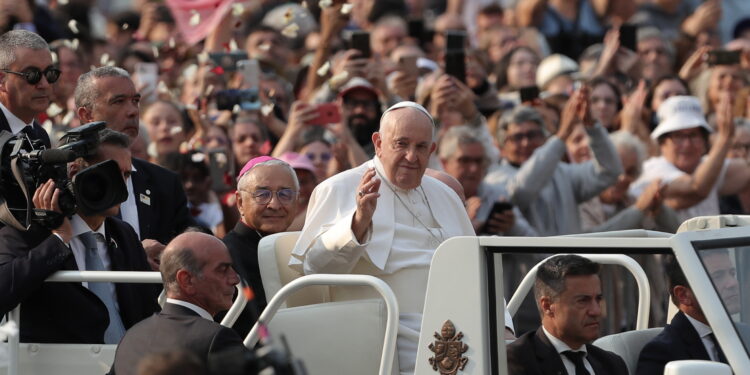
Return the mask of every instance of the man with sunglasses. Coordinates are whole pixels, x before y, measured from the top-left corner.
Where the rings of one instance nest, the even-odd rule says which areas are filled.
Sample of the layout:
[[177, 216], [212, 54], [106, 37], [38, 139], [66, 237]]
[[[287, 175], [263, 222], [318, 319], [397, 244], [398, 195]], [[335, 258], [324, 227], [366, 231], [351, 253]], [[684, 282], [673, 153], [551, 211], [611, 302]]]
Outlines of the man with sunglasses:
[[[487, 185], [504, 187], [508, 193], [509, 201], [518, 207], [529, 222], [541, 236], [560, 235], [582, 232], [578, 205], [594, 197], [608, 187], [615, 183], [622, 170], [620, 159], [603, 126], [592, 119], [588, 106], [588, 89], [584, 87], [571, 96], [562, 112], [557, 133], [545, 140], [543, 117], [536, 109], [524, 105], [503, 116], [496, 132], [496, 138], [504, 158], [497, 169], [485, 177]], [[565, 142], [581, 123], [591, 140], [590, 146], [593, 152], [594, 160], [578, 164], [569, 164], [560, 162], [566, 152]]]
[[48, 44], [37, 34], [23, 30], [12, 30], [0, 36], [0, 129], [17, 134], [23, 132], [27, 134], [31, 140], [41, 140], [45, 146], [50, 147], [50, 139], [45, 130], [35, 121], [35, 117], [46, 110], [52, 99], [52, 85], [58, 80], [61, 72], [54, 66]]
[[[299, 184], [296, 174], [290, 165], [283, 161], [267, 156], [260, 156], [248, 161], [239, 173], [236, 195], [237, 206], [241, 217], [235, 228], [226, 235], [223, 239], [229, 250], [236, 269], [242, 278], [247, 281], [254, 291], [256, 304], [259, 313], [266, 307], [266, 299], [259, 270], [257, 246], [261, 238], [268, 235], [286, 231], [296, 216]], [[233, 327], [243, 338], [248, 334], [257, 317], [252, 314], [250, 308], [245, 309]]]

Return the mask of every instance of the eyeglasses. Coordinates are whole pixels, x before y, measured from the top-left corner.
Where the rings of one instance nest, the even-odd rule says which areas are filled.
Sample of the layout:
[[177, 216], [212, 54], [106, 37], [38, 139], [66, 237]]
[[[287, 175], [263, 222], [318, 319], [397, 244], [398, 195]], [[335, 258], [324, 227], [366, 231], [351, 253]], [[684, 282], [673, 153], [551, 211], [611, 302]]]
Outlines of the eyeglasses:
[[40, 82], [43, 75], [45, 77], [48, 83], [55, 83], [59, 78], [61, 74], [60, 70], [52, 67], [48, 67], [43, 71], [36, 67], [30, 67], [21, 72], [12, 71], [5, 69], [0, 69], [0, 71], [7, 73], [18, 75], [24, 77], [27, 83], [34, 85]]
[[314, 162], [315, 160], [319, 158], [319, 159], [324, 162], [328, 162], [331, 158], [333, 156], [329, 153], [323, 153], [319, 154], [311, 153], [306, 153], [306, 155], [310, 160]]
[[518, 133], [511, 135], [507, 136], [507, 140], [517, 144], [521, 143], [525, 138], [529, 141], [538, 141], [544, 137], [544, 133], [540, 130], [535, 130], [527, 132], [522, 133]]
[[678, 132], [675, 132], [668, 134], [668, 138], [674, 143], [678, 143], [679, 144], [687, 142], [690, 143], [697, 143], [704, 140], [704, 136], [702, 132], [682, 133]]
[[256, 203], [261, 205], [265, 205], [270, 203], [274, 194], [275, 194], [278, 200], [282, 205], [286, 205], [291, 204], [294, 200], [298, 193], [291, 189], [281, 189], [275, 192], [271, 190], [265, 189], [258, 189], [253, 192], [249, 192], [245, 191], [244, 192], [250, 193]]

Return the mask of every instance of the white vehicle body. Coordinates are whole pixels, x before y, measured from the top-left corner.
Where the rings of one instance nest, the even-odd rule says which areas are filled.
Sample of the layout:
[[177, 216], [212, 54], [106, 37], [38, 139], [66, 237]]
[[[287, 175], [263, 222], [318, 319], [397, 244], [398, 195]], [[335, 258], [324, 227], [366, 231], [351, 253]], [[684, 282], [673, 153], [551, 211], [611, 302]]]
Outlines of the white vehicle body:
[[[454, 358], [462, 367], [456, 374], [508, 374], [505, 352], [502, 267], [504, 254], [531, 252], [536, 253], [570, 253], [583, 255], [601, 263], [620, 264], [632, 272], [640, 288], [636, 330], [599, 339], [598, 343], [610, 350], [635, 351], [635, 359], [645, 337], [653, 337], [658, 331], [647, 327], [650, 298], [648, 280], [638, 264], [622, 253], [673, 253], [685, 274], [730, 365], [703, 361], [680, 361], [669, 363], [664, 374], [750, 374], [750, 339], [741, 328], [750, 321], [750, 225], [750, 217], [695, 218], [682, 226], [691, 230], [674, 235], [640, 230], [583, 235], [539, 238], [519, 237], [457, 237], [445, 241], [436, 251], [431, 265], [416, 364], [416, 375], [439, 374], [433, 367], [441, 342], [460, 352]], [[266, 246], [279, 258], [264, 259], [261, 253], [262, 274], [270, 302], [261, 320], [269, 323], [270, 330], [284, 331], [294, 355], [308, 363], [309, 374], [336, 373], [388, 374], [393, 372], [395, 329], [398, 306], [389, 287], [369, 276], [319, 275], [301, 277], [291, 282], [283, 257], [285, 249], [272, 242], [281, 237], [268, 236], [258, 248]], [[4, 365], [0, 346], [0, 374], [46, 375], [51, 374], [100, 374], [106, 372], [113, 359], [115, 346], [104, 345], [18, 344], [17, 338], [11, 337], [7, 346], [8, 362]], [[369, 285], [379, 292], [384, 301], [342, 305], [321, 300], [322, 304], [287, 308], [286, 298], [305, 285], [348, 284]], [[714, 248], [729, 249], [737, 269], [742, 307], [741, 313], [729, 315], [701, 260], [701, 251]], [[530, 290], [532, 274], [508, 301], [508, 310], [514, 314], [522, 297]], [[356, 321], [341, 318], [365, 317], [367, 308], [383, 318], [372, 324], [358, 326]], [[295, 294], [295, 298], [306, 301], [303, 305], [320, 298], [320, 288], [313, 287], [314, 297]], [[318, 357], [330, 350], [345, 366], [327, 357], [324, 361]], [[258, 338], [257, 326], [246, 340], [246, 345], [252, 345]], [[56, 275], [54, 279], [80, 280], [82, 272], [77, 275]], [[442, 330], [448, 320], [455, 329], [448, 338]], [[139, 273], [144, 282], [157, 278], [158, 273]], [[617, 353], [631, 361], [634, 353]], [[290, 243], [289, 234], [285, 234], [285, 244]]]

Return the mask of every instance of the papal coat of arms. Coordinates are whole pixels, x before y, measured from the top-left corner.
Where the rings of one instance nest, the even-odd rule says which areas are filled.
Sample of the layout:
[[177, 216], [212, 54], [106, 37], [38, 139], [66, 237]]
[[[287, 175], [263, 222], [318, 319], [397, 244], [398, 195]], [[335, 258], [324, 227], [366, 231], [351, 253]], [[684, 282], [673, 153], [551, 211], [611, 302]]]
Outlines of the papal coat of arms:
[[468, 350], [468, 346], [461, 341], [463, 337], [462, 331], [457, 333], [453, 324], [449, 319], [443, 324], [440, 335], [436, 331], [434, 334], [436, 341], [428, 346], [430, 350], [435, 353], [434, 357], [429, 358], [429, 362], [433, 369], [443, 375], [456, 375], [459, 370], [463, 370], [469, 360], [462, 355]]

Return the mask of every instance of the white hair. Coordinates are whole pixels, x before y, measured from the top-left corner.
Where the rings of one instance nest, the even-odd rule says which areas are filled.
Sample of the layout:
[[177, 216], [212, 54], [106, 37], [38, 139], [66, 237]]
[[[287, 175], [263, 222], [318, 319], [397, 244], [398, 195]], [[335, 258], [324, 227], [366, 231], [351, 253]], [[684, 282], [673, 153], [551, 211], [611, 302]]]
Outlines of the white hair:
[[297, 178], [296, 173], [292, 167], [287, 163], [281, 160], [273, 159], [275, 160], [269, 160], [259, 163], [255, 165], [241, 176], [237, 184], [237, 190], [245, 190], [249, 185], [252, 178], [251, 176], [253, 171], [260, 166], [280, 166], [285, 167], [292, 177], [294, 184], [295, 191], [299, 191], [299, 182]]

